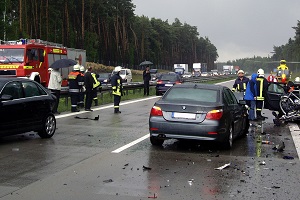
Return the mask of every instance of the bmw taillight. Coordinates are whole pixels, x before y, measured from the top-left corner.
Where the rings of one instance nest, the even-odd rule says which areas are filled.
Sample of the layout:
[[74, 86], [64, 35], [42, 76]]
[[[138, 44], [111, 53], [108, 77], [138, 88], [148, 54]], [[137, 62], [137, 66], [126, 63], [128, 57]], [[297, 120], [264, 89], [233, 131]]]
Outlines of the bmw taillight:
[[159, 81], [158, 79], [157, 84], [162, 84], [164, 82], [160, 80]]
[[161, 108], [157, 106], [153, 106], [150, 113], [150, 116], [163, 116], [163, 114]]
[[206, 119], [215, 120], [217, 120], [221, 119], [221, 118], [223, 114], [223, 110], [221, 109], [217, 110], [215, 110], [209, 111], [206, 115]]

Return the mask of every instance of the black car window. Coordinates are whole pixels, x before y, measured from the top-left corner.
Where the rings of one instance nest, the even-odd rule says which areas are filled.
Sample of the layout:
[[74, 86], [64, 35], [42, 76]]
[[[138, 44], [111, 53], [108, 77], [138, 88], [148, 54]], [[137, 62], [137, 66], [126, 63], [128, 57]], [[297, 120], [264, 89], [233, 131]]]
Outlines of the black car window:
[[268, 91], [271, 92], [279, 93], [283, 94], [285, 92], [283, 87], [280, 85], [272, 83], [270, 83], [268, 87]]
[[231, 104], [236, 104], [238, 103], [236, 98], [233, 93], [230, 89], [226, 89], [224, 90], [225, 98], [226, 102], [230, 105]]
[[11, 95], [13, 99], [18, 99], [23, 97], [22, 92], [22, 87], [20, 83], [18, 82], [9, 82], [4, 88], [2, 92], [2, 96], [3, 94], [7, 95]]
[[177, 77], [179, 76], [173, 75], [165, 74], [167, 75], [161, 75], [160, 80], [165, 81], [169, 81], [174, 82], [180, 79]]
[[167, 100], [184, 100], [199, 101], [204, 102], [215, 103], [219, 101], [218, 92], [217, 90], [212, 90], [200, 88], [173, 88], [165, 95], [164, 99]]
[[38, 96], [40, 95], [40, 92], [36, 84], [32, 82], [23, 82], [22, 85], [23, 85], [25, 97], [29, 97]]

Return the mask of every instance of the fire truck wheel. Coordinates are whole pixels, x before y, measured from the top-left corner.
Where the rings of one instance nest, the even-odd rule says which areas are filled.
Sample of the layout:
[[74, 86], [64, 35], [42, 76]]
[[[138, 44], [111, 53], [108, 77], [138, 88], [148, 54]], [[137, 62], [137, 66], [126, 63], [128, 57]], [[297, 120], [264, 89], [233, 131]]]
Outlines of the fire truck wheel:
[[43, 127], [42, 129], [38, 131], [38, 135], [42, 138], [50, 138], [54, 135], [56, 128], [56, 120], [53, 114], [49, 114], [44, 118], [43, 123]]

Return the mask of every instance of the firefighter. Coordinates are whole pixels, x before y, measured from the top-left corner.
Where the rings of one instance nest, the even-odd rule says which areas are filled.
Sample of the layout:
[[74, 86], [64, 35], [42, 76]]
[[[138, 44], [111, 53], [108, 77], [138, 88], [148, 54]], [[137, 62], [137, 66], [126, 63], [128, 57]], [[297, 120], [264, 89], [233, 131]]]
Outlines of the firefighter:
[[238, 72], [238, 76], [237, 79], [236, 79], [232, 89], [232, 91], [236, 92], [234, 91], [241, 92], [245, 92], [246, 90], [247, 83], [249, 82], [249, 78], [248, 78], [244, 76], [244, 72], [243, 70], [239, 70]]
[[98, 100], [97, 91], [98, 89], [101, 94], [102, 89], [101, 82], [97, 80], [99, 79], [96, 79], [100, 76], [94, 73], [91, 73], [93, 80], [93, 101], [95, 106], [98, 106]]
[[288, 70], [288, 68], [286, 64], [286, 60], [280, 60], [280, 65], [276, 68], [279, 70]]
[[122, 79], [120, 75], [119, 74], [122, 68], [120, 67], [122, 66], [116, 66], [114, 70], [114, 74], [111, 79], [112, 93], [114, 96], [114, 113], [118, 114], [122, 112], [119, 110], [119, 104], [121, 100], [122, 92], [123, 88], [122, 83]]
[[92, 110], [91, 109], [93, 97], [93, 80], [94, 82], [91, 71], [92, 69], [92, 67], [89, 67], [87, 72], [85, 73], [84, 78], [84, 82], [86, 90], [85, 108], [85, 111], [94, 111]]
[[[84, 108], [84, 104], [85, 90], [86, 90], [84, 85], [80, 90], [79, 93], [79, 100], [78, 105], [80, 108]], [[80, 67], [80, 73], [82, 77], [83, 81], [84, 79], [85, 67], [81, 65], [79, 65]]]
[[268, 82], [266, 78], [264, 76], [264, 71], [263, 69], [259, 69], [257, 72], [256, 86], [257, 88], [257, 95], [255, 99], [256, 99], [256, 112], [257, 120], [263, 120], [267, 118], [263, 116], [262, 116], [261, 112], [262, 112], [263, 105], [265, 97], [265, 94], [268, 88]]
[[83, 86], [84, 85], [84, 81], [80, 73], [80, 69], [79, 65], [74, 65], [73, 67], [73, 71], [69, 73], [68, 77], [69, 85], [69, 94], [71, 98], [71, 112], [78, 112], [81, 110], [77, 109], [77, 105], [79, 100], [79, 94], [80, 90]]

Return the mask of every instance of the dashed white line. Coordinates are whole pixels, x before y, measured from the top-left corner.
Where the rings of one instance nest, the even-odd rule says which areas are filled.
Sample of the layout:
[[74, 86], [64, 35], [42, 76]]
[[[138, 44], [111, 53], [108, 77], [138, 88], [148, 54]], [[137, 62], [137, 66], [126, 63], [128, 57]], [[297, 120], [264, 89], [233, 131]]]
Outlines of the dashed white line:
[[111, 152], [112, 153], [119, 153], [125, 150], [138, 143], [150, 137], [150, 134], [148, 134], [132, 142], [130, 142], [130, 143], [123, 146]]

